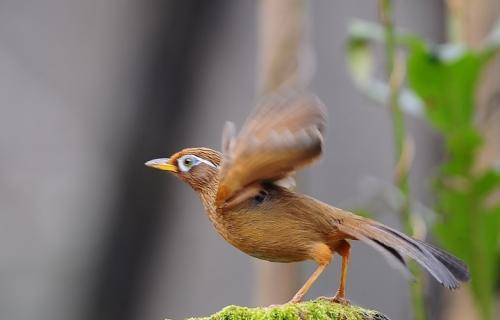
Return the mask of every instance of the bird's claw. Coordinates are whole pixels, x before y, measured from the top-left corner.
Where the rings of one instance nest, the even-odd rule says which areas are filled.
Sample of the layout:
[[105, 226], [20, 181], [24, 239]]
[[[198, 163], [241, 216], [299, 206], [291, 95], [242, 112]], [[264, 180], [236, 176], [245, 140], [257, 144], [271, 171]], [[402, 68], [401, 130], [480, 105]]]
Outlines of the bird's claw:
[[295, 304], [302, 302], [303, 298], [303, 294], [301, 294], [297, 293], [288, 303]]
[[345, 298], [345, 297], [337, 295], [333, 296], [335, 297], [319, 297], [318, 300], [324, 300], [329, 301], [334, 303], [338, 303], [346, 306], [351, 305], [350, 301]]

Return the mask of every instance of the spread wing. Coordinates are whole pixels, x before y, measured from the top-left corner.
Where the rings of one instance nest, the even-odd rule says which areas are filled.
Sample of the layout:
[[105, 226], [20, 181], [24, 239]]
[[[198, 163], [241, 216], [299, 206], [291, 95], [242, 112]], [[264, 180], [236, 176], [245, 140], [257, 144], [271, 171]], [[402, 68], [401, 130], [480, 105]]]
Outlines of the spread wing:
[[221, 169], [219, 186], [216, 200], [219, 207], [225, 203], [245, 187], [265, 181], [274, 182], [282, 179], [292, 174], [298, 169], [312, 162], [320, 157], [324, 140], [322, 134], [326, 124], [326, 109], [318, 98], [307, 93], [286, 92], [263, 99], [248, 119], [238, 135], [234, 136], [234, 127], [230, 124], [225, 127], [222, 140], [224, 157]]

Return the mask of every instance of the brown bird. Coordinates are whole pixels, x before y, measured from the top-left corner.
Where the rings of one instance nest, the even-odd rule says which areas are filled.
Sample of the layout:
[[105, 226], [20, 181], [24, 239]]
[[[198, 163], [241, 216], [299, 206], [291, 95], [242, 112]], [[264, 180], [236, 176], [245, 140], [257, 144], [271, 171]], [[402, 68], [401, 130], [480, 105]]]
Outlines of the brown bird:
[[318, 98], [306, 93], [282, 92], [260, 102], [236, 137], [232, 124], [226, 125], [223, 134], [223, 154], [207, 148], [188, 148], [176, 153], [172, 157], [147, 161], [147, 166], [171, 172], [192, 187], [199, 195], [210, 220], [219, 234], [232, 245], [253, 257], [274, 262], [290, 262], [314, 260], [319, 266], [290, 301], [294, 303], [300, 302], [311, 286], [329, 263], [336, 252], [342, 257], [342, 266], [338, 291], [331, 300], [345, 304], [345, 286], [350, 254], [349, 240], [360, 240], [382, 253], [408, 274], [404, 257], [410, 257], [427, 269], [438, 282], [450, 289], [458, 288], [461, 281], [467, 281], [469, 277], [467, 266], [457, 258], [427, 243], [412, 238], [396, 230], [377, 222], [329, 205], [307, 196], [292, 191], [294, 172], [318, 159], [322, 153], [324, 128], [326, 123], [326, 110]]

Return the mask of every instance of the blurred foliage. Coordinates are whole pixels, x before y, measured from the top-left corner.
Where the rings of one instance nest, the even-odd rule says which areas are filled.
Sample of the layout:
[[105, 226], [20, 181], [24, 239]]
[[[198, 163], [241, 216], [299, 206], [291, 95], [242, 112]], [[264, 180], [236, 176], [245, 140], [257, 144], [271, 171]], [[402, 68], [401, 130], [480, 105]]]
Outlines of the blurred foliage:
[[[403, 49], [407, 52], [405, 62], [408, 88], [403, 88], [398, 99], [400, 108], [408, 114], [421, 117], [430, 123], [443, 137], [446, 156], [435, 179], [434, 188], [436, 198], [435, 209], [439, 214], [431, 229], [443, 246], [466, 261], [470, 268], [472, 277], [471, 286], [477, 307], [483, 319], [492, 319], [494, 305], [495, 285], [500, 279], [499, 255], [500, 251], [500, 200], [493, 194], [500, 189], [500, 168], [492, 168], [479, 172], [475, 168], [479, 149], [484, 141], [476, 124], [477, 116], [475, 105], [477, 89], [480, 84], [481, 73], [500, 48], [500, 23], [498, 23], [486, 41], [483, 50], [477, 51], [458, 44], [436, 45], [430, 44], [418, 37], [404, 32], [397, 32], [397, 41], [399, 50]], [[376, 24], [360, 21], [356, 21], [351, 24], [347, 48], [350, 71], [357, 86], [369, 97], [386, 105], [389, 98], [389, 85], [374, 77], [374, 44], [384, 42], [383, 28]]]
[[[355, 20], [350, 24], [348, 34], [347, 57], [351, 75], [355, 83], [362, 92], [368, 97], [381, 105], [388, 106], [390, 89], [388, 83], [374, 75], [375, 71], [375, 43], [383, 43], [385, 40], [385, 35], [382, 27], [378, 24], [359, 20]], [[421, 117], [425, 114], [423, 103], [419, 97], [412, 91], [406, 88], [401, 88], [398, 97], [398, 104], [403, 111], [414, 116]], [[397, 34], [396, 37], [399, 42], [409, 37], [409, 35], [403, 34]]]
[[[435, 182], [436, 199], [436, 210], [442, 214], [434, 226], [435, 233], [444, 246], [464, 259], [471, 269], [472, 279], [471, 286], [484, 319], [490, 319], [492, 315], [493, 299], [496, 281], [499, 275], [498, 252], [498, 236], [500, 228], [500, 204], [488, 205], [488, 200], [496, 189], [500, 189], [500, 173], [494, 169], [489, 169], [483, 172], [476, 172], [475, 167], [478, 151], [482, 143], [482, 137], [476, 125], [475, 98], [481, 72], [493, 55], [490, 50], [476, 52], [466, 48], [454, 46], [432, 47], [417, 38], [411, 41], [407, 64], [408, 70], [408, 84], [425, 102], [426, 118], [444, 137], [446, 156]], [[445, 51], [453, 52], [450, 57]]]

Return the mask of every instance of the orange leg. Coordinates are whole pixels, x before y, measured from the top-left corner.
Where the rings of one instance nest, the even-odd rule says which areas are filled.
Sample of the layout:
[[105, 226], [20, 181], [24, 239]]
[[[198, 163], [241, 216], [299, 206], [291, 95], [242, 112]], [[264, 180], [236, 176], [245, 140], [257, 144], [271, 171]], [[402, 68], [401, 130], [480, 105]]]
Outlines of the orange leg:
[[318, 267], [302, 287], [294, 296], [290, 302], [291, 303], [296, 303], [301, 302], [303, 298], [308, 291], [311, 286], [317, 279], [326, 267], [330, 262], [332, 258], [332, 252], [328, 246], [324, 243], [318, 242], [311, 247], [310, 257], [318, 263]]
[[312, 284], [316, 281], [320, 274], [321, 274], [328, 264], [323, 264], [318, 266], [318, 267], [314, 272], [308, 279], [306, 282], [299, 290], [290, 301], [290, 303], [297, 303], [301, 302], [303, 298], [310, 288]]
[[348, 267], [350, 255], [350, 245], [347, 241], [343, 241], [341, 245], [335, 251], [342, 257], [342, 263], [340, 281], [339, 287], [337, 292], [333, 299], [334, 302], [344, 303], [344, 304], [349, 302], [345, 298], [345, 288], [347, 276]]

